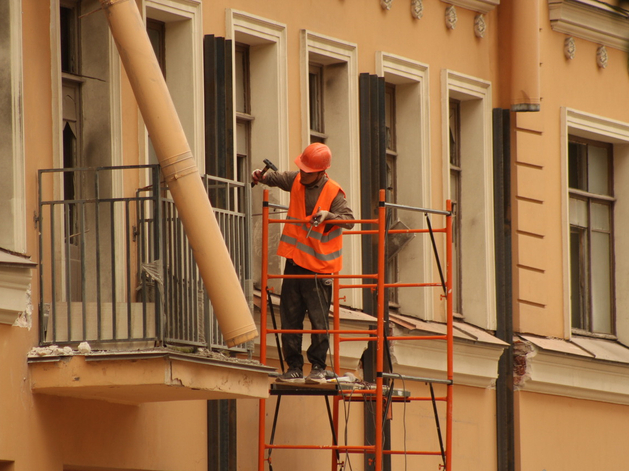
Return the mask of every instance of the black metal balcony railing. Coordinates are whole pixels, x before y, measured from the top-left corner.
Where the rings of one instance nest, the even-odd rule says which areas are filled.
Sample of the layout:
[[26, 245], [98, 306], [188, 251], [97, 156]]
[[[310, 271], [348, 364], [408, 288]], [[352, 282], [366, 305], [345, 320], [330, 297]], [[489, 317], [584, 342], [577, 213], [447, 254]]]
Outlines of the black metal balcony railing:
[[[126, 166], [116, 167], [39, 170], [39, 179], [40, 313], [40, 344], [75, 344], [86, 341], [112, 349], [171, 344], [224, 349], [226, 347], [215, 320], [210, 303], [176, 209], [165, 188], [161, 186], [159, 166]], [[244, 288], [250, 278], [248, 187], [242, 183], [205, 175], [203, 180], [238, 275]], [[150, 184], [126, 196], [116, 196], [124, 191], [114, 186], [138, 178], [143, 171], [149, 174]], [[54, 188], [63, 188], [63, 199], [46, 200], [41, 195], [52, 194]]]

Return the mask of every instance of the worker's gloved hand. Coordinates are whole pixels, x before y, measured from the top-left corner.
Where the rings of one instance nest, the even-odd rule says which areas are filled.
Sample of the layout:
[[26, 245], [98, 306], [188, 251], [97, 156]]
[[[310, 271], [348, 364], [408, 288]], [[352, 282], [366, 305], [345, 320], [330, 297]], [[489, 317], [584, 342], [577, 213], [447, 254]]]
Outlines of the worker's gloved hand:
[[312, 216], [312, 224], [317, 225], [328, 218], [330, 214], [330, 212], [325, 210], [320, 210]]
[[261, 169], [257, 169], [253, 171], [251, 176], [253, 183], [257, 184], [261, 182], [263, 182], [264, 178], [264, 174], [263, 176]]

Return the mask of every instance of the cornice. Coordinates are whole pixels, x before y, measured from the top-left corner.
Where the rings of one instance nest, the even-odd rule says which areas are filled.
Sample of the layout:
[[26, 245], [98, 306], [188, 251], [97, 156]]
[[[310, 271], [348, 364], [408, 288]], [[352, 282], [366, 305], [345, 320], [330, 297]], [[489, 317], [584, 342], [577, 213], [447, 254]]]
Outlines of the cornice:
[[532, 352], [527, 355], [527, 365], [526, 380], [521, 383], [518, 389], [524, 391], [562, 396], [580, 399], [629, 405], [629, 365], [620, 363], [599, 360], [587, 357], [550, 352], [534, 347]]
[[444, 3], [464, 8], [484, 14], [488, 13], [496, 8], [500, 4], [500, 0], [440, 0]]
[[29, 302], [28, 297], [28, 293], [32, 278], [32, 272], [30, 267], [0, 265], [0, 323], [5, 324], [13, 325], [20, 314], [26, 311]]
[[594, 4], [588, 1], [574, 0], [548, 0], [549, 12], [551, 27], [554, 31], [578, 37], [599, 44], [625, 51], [629, 51], [629, 21], [628, 16], [599, 4]]

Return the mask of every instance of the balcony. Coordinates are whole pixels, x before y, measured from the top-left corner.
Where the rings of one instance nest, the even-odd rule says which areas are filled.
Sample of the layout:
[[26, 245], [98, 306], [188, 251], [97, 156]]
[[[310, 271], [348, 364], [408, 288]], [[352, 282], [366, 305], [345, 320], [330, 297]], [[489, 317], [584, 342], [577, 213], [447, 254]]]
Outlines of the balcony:
[[[171, 400], [265, 397], [268, 393], [268, 373], [273, 370], [251, 360], [252, 344], [228, 348], [223, 340], [175, 206], [162, 182], [158, 166], [128, 166], [82, 169], [54, 169], [39, 171], [39, 208], [37, 221], [39, 226], [40, 346], [29, 355], [33, 392], [132, 403]], [[203, 181], [243, 288], [252, 307], [249, 234], [248, 186], [241, 183], [205, 175]], [[56, 192], [64, 196], [57, 199], [44, 197]], [[128, 182], [149, 181], [141, 188]]]

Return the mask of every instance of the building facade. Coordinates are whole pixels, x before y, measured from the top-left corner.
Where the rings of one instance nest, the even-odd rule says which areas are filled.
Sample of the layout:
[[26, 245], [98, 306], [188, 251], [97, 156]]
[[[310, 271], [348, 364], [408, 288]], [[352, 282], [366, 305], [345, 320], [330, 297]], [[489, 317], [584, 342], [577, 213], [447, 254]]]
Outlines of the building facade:
[[[326, 142], [333, 154], [329, 175], [341, 184], [357, 217], [370, 218], [377, 205], [377, 190], [385, 189], [388, 203], [441, 210], [453, 201], [453, 305], [455, 317], [452, 469], [511, 471], [624, 468], [622, 449], [629, 427], [629, 304], [624, 209], [629, 206], [624, 188], [629, 132], [628, 5], [621, 0], [375, 0], [363, 1], [139, 0], [135, 2], [225, 239], [254, 318], [259, 322], [262, 188], [249, 186], [251, 172], [269, 159], [281, 170], [295, 169], [293, 159], [311, 142]], [[160, 162], [149, 134], [99, 0], [3, 0], [0, 4], [0, 167], [4, 173], [0, 202], [0, 471], [55, 470], [249, 470], [258, 468], [258, 400], [277, 403], [267, 388], [278, 365], [278, 349], [269, 348], [270, 365], [259, 364], [260, 339], [231, 349], [223, 341], [177, 213], [156, 164]], [[443, 331], [447, 307], [440, 290], [389, 288], [390, 331], [400, 336]], [[322, 399], [297, 396], [284, 401], [274, 437], [278, 442], [317, 445], [330, 430]], [[410, 449], [439, 448], [432, 406], [428, 401], [417, 409], [395, 408], [386, 436]], [[389, 283], [439, 277], [430, 239], [417, 236], [404, 241], [385, 266]], [[444, 347], [441, 343], [406, 341], [391, 344], [393, 370], [413, 377], [444, 377]], [[331, 465], [330, 451], [273, 450], [272, 468], [312, 470]], [[369, 329], [372, 298], [350, 289], [342, 300], [341, 325]], [[374, 266], [366, 239], [346, 238], [343, 274], [366, 273]], [[352, 404], [342, 428], [347, 440], [362, 441], [370, 416], [362, 405]], [[383, 470], [440, 466], [441, 456], [396, 456], [388, 459]], [[365, 344], [355, 343], [341, 351], [342, 371], [362, 374]], [[426, 227], [423, 213], [398, 211], [389, 216], [396, 227]], [[375, 469], [369, 459], [356, 455], [339, 458], [338, 469]], [[425, 394], [424, 383], [395, 383], [415, 396]], [[271, 190], [273, 204], [288, 204], [288, 194]], [[271, 253], [269, 268], [279, 273], [283, 262]]]

